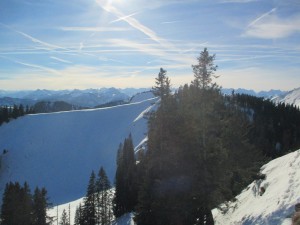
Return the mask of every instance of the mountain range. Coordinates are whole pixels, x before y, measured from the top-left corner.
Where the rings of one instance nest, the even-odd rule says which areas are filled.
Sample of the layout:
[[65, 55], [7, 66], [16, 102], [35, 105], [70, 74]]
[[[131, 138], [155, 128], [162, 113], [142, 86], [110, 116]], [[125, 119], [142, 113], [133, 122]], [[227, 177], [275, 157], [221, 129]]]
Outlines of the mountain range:
[[22, 104], [31, 106], [40, 101], [47, 101], [52, 102], [59, 101], [63, 101], [72, 105], [80, 107], [87, 107], [91, 108], [100, 105], [111, 102], [122, 101], [128, 101], [134, 94], [142, 92], [149, 90], [144, 88], [136, 89], [132, 88], [122, 89], [117, 89], [112, 87], [112, 88], [89, 89], [81, 90], [77, 89], [71, 90], [52, 90], [40, 89], [29, 91], [10, 91], [0, 90], [0, 105], [6, 105], [10, 106], [15, 104], [17, 105]]
[[[0, 90], [0, 106], [12, 106], [21, 104], [31, 106], [41, 101], [53, 102], [58, 101], [62, 101], [79, 108], [91, 108], [112, 102], [127, 102], [133, 95], [150, 90], [150, 88], [133, 88], [119, 89], [111, 87], [112, 88], [89, 89], [81, 90], [77, 89], [71, 90], [52, 90], [40, 89], [28, 91], [10, 91]], [[279, 90], [260, 91], [258, 92], [251, 90], [239, 88], [240, 89], [224, 88], [221, 91], [225, 94], [229, 95], [233, 93], [240, 94], [246, 94], [274, 100], [276, 102], [285, 102], [289, 104], [293, 104], [300, 105], [300, 88], [288, 92]]]

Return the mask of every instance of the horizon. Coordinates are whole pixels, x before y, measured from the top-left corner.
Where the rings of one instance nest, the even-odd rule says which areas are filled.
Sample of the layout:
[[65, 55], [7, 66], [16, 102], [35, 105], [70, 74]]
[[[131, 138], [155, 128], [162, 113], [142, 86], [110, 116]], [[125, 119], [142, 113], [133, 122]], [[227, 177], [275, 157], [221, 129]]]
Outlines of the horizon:
[[206, 46], [211, 55], [216, 54], [215, 64], [219, 66], [216, 75], [221, 76], [215, 81], [224, 88], [240, 88], [253, 90], [257, 92], [274, 89], [288, 91], [298, 88], [300, 83], [300, 3], [296, 0], [217, 0], [212, 2], [207, 0], [200, 1], [190, 0], [183, 1], [175, 0], [160, 1], [156, 0], [149, 2], [145, 0], [103, 0], [62, 2], [57, 0], [37, 2], [33, 0], [2, 0], [0, 4], [1, 13], [0, 18], [0, 90], [28, 90], [43, 89], [54, 90], [99, 88], [104, 87], [127, 88], [147, 88], [153, 86], [160, 68], [165, 69], [173, 87], [178, 87], [193, 80], [192, 65], [197, 63], [196, 58]]
[[[111, 86], [110, 87], [106, 87], [90, 88], [85, 88], [79, 89], [81, 88], [60, 89], [47, 89], [43, 88], [31, 89], [19, 89], [14, 90], [0, 89], [0, 91], [9, 92], [25, 92], [42, 91], [73, 91], [77, 90], [81, 91], [92, 90], [111, 89], [112, 88], [118, 90], [135, 89], [133, 90], [146, 89], [149, 91], [151, 91], [152, 87], [129, 87], [119, 88]], [[240, 87], [238, 88], [224, 87], [220, 87], [221, 89], [226, 90], [233, 90], [238, 91], [236, 90], [248, 91], [252, 91], [256, 93], [264, 92], [279, 91], [283, 92], [287, 92], [295, 90], [300, 89], [300, 87], [291, 89], [292, 90], [273, 89], [267, 89], [261, 90], [249, 89]], [[173, 87], [170, 89], [177, 89], [180, 87]]]

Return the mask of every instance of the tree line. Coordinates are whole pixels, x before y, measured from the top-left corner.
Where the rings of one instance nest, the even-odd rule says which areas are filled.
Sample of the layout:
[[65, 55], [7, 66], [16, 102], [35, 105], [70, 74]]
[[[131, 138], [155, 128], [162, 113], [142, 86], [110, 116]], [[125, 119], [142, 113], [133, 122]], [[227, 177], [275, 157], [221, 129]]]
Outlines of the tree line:
[[45, 188], [39, 189], [41, 188], [36, 187], [32, 195], [29, 185], [25, 182], [23, 186], [16, 182], [11, 182], [6, 185], [5, 190], [3, 196], [1, 211], [1, 224], [6, 225], [47, 225], [51, 222], [52, 218], [47, 215], [47, 210], [51, 205], [48, 200], [47, 194], [47, 190]]
[[11, 119], [15, 119], [21, 116], [25, 116], [23, 115], [28, 114], [34, 113], [34, 111], [33, 107], [29, 107], [28, 104], [25, 108], [21, 103], [18, 107], [18, 105], [8, 106], [0, 106], [0, 125], [5, 122], [7, 123]]

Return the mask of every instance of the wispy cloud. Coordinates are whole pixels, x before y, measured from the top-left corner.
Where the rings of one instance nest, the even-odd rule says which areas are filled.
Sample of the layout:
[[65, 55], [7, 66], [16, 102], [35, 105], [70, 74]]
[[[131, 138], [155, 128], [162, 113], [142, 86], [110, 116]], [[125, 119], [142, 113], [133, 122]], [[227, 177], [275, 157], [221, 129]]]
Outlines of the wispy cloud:
[[50, 58], [55, 60], [61, 62], [69, 64], [72, 64], [72, 62], [67, 60], [62, 59], [57, 57], [51, 56]]
[[260, 1], [258, 0], [222, 0], [221, 3], [246, 3]]
[[258, 18], [250, 23], [245, 32], [243, 35], [245, 37], [252, 37], [266, 39], [276, 39], [289, 37], [291, 35], [295, 33], [299, 33], [300, 31], [300, 15], [293, 16], [285, 18], [280, 18], [276, 15], [272, 15], [272, 10], [275, 11], [273, 8], [270, 12], [267, 13]]
[[106, 11], [113, 14], [120, 19], [121, 19], [126, 22], [132, 27], [143, 33], [147, 36], [152, 40], [160, 44], [165, 47], [170, 48], [174, 48], [174, 46], [172, 44], [158, 36], [154, 31], [140, 23], [138, 20], [132, 17], [129, 17], [125, 15], [120, 11], [109, 3], [108, 1], [104, 0], [96, 0], [96, 1], [100, 7], [104, 9]]
[[32, 36], [21, 31], [15, 29], [10, 26], [6, 25], [7, 24], [0, 23], [0, 25], [2, 25], [4, 27], [21, 35], [27, 39], [33, 42], [41, 45], [45, 47], [48, 47], [46, 48], [50, 50], [61, 49], [66, 49], [60, 46], [54, 45], [43, 41], [33, 37]]
[[122, 27], [59, 27], [58, 29], [65, 31], [69, 31], [90, 32], [113, 32], [126, 31], [130, 30], [130, 29]]
[[266, 13], [263, 14], [248, 24], [248, 27], [250, 27], [254, 25], [261, 20], [266, 17], [269, 16], [269, 15], [277, 10], [278, 9], [274, 8], [272, 9]]
[[174, 21], [167, 21], [160, 23], [163, 24], [172, 24], [182, 22], [178, 20]]
[[110, 22], [111, 23], [113, 23], [124, 20], [137, 14], [138, 14], [138, 12], [134, 12], [136, 13], [133, 13], [129, 15], [124, 16]]
[[29, 67], [37, 69], [44, 71], [49, 72], [53, 74], [60, 75], [60, 72], [54, 69], [47, 67], [39, 65], [28, 63], [13, 59], [3, 56], [0, 56], [0, 57], [15, 63], [21, 65], [28, 67]]

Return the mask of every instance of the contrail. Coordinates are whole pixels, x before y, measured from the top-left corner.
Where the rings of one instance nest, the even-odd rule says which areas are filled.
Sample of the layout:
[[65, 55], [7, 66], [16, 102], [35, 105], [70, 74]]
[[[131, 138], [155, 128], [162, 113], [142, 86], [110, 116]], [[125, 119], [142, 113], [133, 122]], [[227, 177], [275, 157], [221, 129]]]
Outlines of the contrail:
[[113, 23], [123, 20], [124, 20], [137, 14], [139, 13], [137, 12], [131, 14], [130, 15], [124, 16], [110, 22], [110, 24]]
[[265, 13], [251, 22], [248, 26], [248, 27], [252, 26], [265, 17], [269, 15], [277, 10], [277, 8], [274, 8], [269, 11], [270, 12]]
[[61, 49], [67, 50], [67, 49], [56, 45], [50, 44], [48, 43], [35, 38], [25, 33], [15, 29], [10, 26], [6, 25], [7, 24], [0, 23], [0, 25], [4, 26], [5, 27], [10, 30], [15, 32], [32, 41], [32, 42], [40, 44], [49, 48], [51, 48], [48, 50]]

